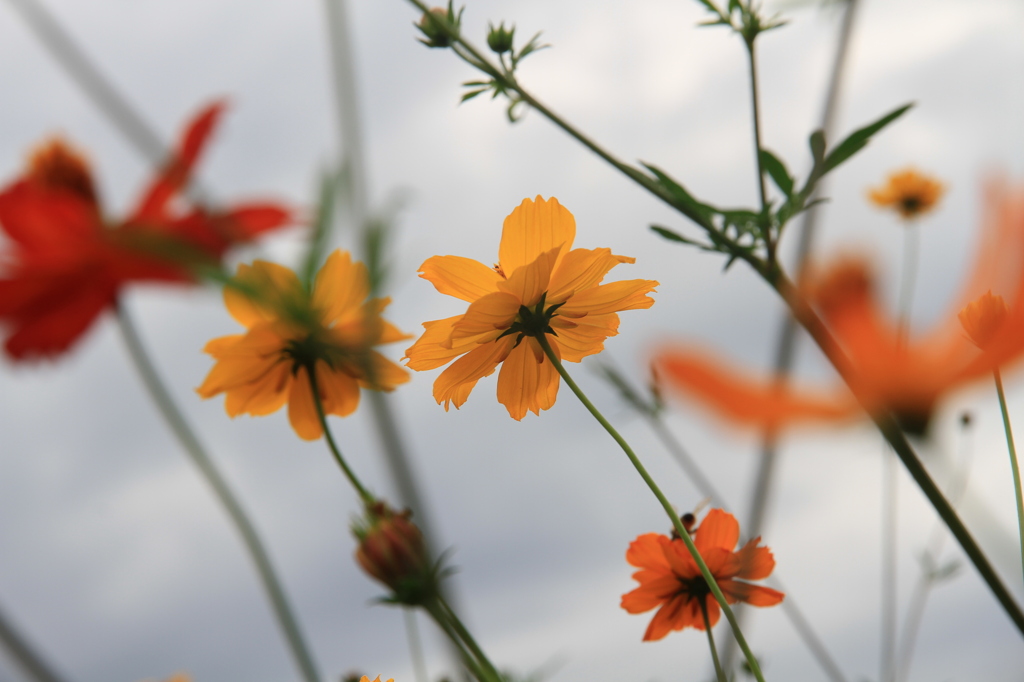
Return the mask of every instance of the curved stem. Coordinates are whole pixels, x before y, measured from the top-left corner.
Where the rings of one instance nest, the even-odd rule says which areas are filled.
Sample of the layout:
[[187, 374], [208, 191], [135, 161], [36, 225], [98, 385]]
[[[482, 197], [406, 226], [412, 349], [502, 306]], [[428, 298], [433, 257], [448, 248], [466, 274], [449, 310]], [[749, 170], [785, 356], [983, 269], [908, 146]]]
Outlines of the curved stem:
[[498, 680], [494, 680], [486, 673], [482, 669], [479, 663], [467, 650], [464, 644], [453, 628], [444, 609], [443, 609], [436, 600], [427, 602], [421, 607], [428, 612], [456, 649], [466, 668], [479, 682], [501, 682]]
[[670, 519], [677, 533], [683, 541], [728, 620], [738, 643], [747, 659], [753, 673], [758, 682], [765, 682], [762, 673], [739, 627], [732, 609], [727, 602], [715, 579], [672, 506], [629, 445], [624, 439], [587, 397], [573, 380], [553, 351], [545, 335], [539, 335], [536, 339], [555, 369], [584, 406], [618, 444], [657, 499]]
[[151, 397], [167, 423], [225, 510], [240, 536], [254, 564], [273, 611], [303, 679], [307, 682], [318, 682], [320, 677], [281, 583], [260, 537], [241, 504], [201, 444], [160, 378], [138, 334], [127, 310], [120, 303], [116, 308], [118, 324], [130, 357]]
[[1006, 437], [1009, 452], [1017, 510], [1022, 568], [1024, 570], [1024, 497], [1022, 497], [1021, 476], [1013, 438], [1010, 420], [999, 370], [997, 367], [994, 371], [994, 378], [997, 390]]
[[348, 465], [334, 439], [327, 422], [316, 378], [315, 367], [307, 366], [303, 368], [308, 373], [313, 399], [325, 440], [331, 452], [342, 471], [359, 495], [362, 501], [368, 505], [377, 500], [371, 495], [361, 483], [355, 473]]
[[712, 627], [709, 619], [706, 601], [706, 596], [698, 599], [699, 602], [711, 653], [718, 682], [727, 682], [725, 674], [719, 659], [712, 632]]
[[477, 643], [468, 630], [458, 617], [450, 605], [446, 602], [442, 596], [438, 596], [437, 601], [445, 614], [454, 630], [480, 663], [484, 670], [496, 680], [500, 681], [502, 679], [500, 674]]

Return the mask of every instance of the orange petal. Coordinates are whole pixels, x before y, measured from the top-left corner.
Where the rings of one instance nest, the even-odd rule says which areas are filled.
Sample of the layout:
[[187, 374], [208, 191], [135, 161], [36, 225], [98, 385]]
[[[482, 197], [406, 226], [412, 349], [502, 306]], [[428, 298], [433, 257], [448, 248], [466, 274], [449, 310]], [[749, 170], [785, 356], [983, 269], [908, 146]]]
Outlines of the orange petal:
[[552, 276], [549, 288], [548, 303], [555, 303], [563, 301], [573, 294], [598, 285], [607, 273], [615, 266], [621, 263], [635, 263], [635, 258], [614, 255], [609, 248], [599, 248], [597, 249], [575, 249], [567, 253]]
[[705, 354], [686, 349], [672, 349], [661, 352], [655, 359], [656, 365], [670, 385], [693, 396], [727, 419], [746, 425], [773, 428], [799, 422], [835, 420], [845, 419], [857, 413], [859, 408], [849, 394], [832, 393], [816, 395], [796, 396], [781, 389], [769, 382], [758, 383], [725, 368], [722, 364]]
[[652, 581], [648, 581], [622, 596], [620, 603], [621, 608], [632, 614], [642, 613], [656, 607], [665, 602], [679, 591], [679, 582], [673, 577], [665, 577]]
[[723, 549], [730, 552], [735, 548], [739, 538], [739, 525], [735, 517], [721, 509], [711, 509], [701, 523], [696, 533], [694, 543], [703, 557], [707, 550], [715, 548]]
[[556, 248], [542, 253], [532, 262], [513, 271], [507, 280], [499, 281], [497, 285], [498, 289], [515, 296], [520, 303], [529, 307], [533, 306], [539, 301], [540, 297], [548, 288], [551, 274], [560, 251]]
[[644, 568], [654, 568], [664, 570], [669, 570], [669, 565], [663, 551], [663, 545], [668, 544], [671, 540], [666, 536], [656, 533], [648, 533], [640, 536], [631, 542], [626, 554], [626, 561], [633, 566]]
[[689, 595], [681, 594], [671, 599], [658, 610], [650, 623], [644, 635], [644, 641], [655, 641], [664, 638], [670, 631], [682, 629], [688, 621], [687, 606]]
[[332, 370], [325, 362], [317, 362], [316, 367], [317, 386], [320, 392], [325, 413], [344, 417], [354, 412], [358, 406], [360, 398], [359, 386], [355, 378], [343, 372]]
[[700, 575], [700, 570], [685, 544], [682, 540], [672, 540], [671, 542], [663, 545], [663, 552], [667, 561], [669, 564], [673, 573], [677, 576], [684, 579], [693, 579]]
[[751, 540], [731, 556], [727, 564], [723, 567], [722, 574], [729, 577], [737, 577], [749, 580], [757, 580], [765, 578], [773, 571], [775, 564], [774, 558], [769, 548], [756, 546], [760, 539], [759, 537]]
[[554, 197], [546, 201], [538, 195], [535, 200], [526, 199], [505, 219], [499, 249], [499, 263], [503, 272], [512, 273], [518, 268], [533, 262], [539, 255], [552, 249], [562, 247], [563, 253], [570, 251], [575, 235], [575, 219], [569, 211], [560, 205]]
[[216, 358], [218, 358], [227, 353], [246, 335], [241, 334], [235, 334], [216, 338], [211, 340], [204, 346], [203, 351]]
[[367, 389], [386, 391], [392, 391], [397, 386], [408, 382], [410, 378], [408, 371], [376, 351], [369, 351], [369, 362], [368, 377], [359, 381], [360, 385]]
[[453, 324], [450, 338], [452, 345], [461, 340], [470, 337], [493, 333], [495, 338], [504, 330], [510, 327], [519, 311], [520, 301], [516, 296], [505, 292], [495, 292], [484, 296], [472, 303], [465, 314]]
[[479, 342], [479, 337], [470, 337], [461, 340], [457, 343], [451, 343], [450, 339], [453, 325], [464, 316], [458, 315], [446, 319], [424, 322], [425, 332], [405, 353], [408, 367], [416, 371], [422, 371], [436, 368], [445, 365], [453, 359], [476, 348]]
[[224, 300], [229, 312], [240, 324], [249, 327], [259, 322], [279, 318], [282, 309], [303, 295], [303, 288], [296, 275], [292, 270], [275, 263], [258, 260], [251, 265], [241, 264], [234, 279], [238, 286], [227, 285], [224, 289]]
[[[499, 402], [505, 406], [513, 419], [520, 420], [530, 411], [538, 415], [541, 410], [547, 410], [554, 404], [557, 394], [560, 378], [554, 366], [543, 355], [543, 351], [535, 339], [527, 336], [520, 345], [512, 350], [504, 361], [498, 380], [497, 393]], [[542, 357], [538, 361], [538, 353]]]
[[602, 314], [634, 309], [650, 308], [655, 301], [646, 294], [653, 292], [659, 282], [651, 280], [628, 280], [597, 286], [575, 294], [558, 310], [558, 314], [574, 317], [590, 314]]
[[346, 322], [348, 317], [357, 315], [369, 294], [369, 280], [366, 267], [362, 262], [353, 262], [348, 251], [335, 250], [328, 257], [316, 276], [313, 287], [312, 298], [313, 307], [320, 312], [322, 321], [328, 325], [335, 322], [340, 324]]
[[291, 376], [290, 368], [286, 362], [279, 362], [259, 378], [251, 382], [228, 390], [225, 405], [226, 413], [232, 417], [245, 413], [255, 416], [264, 416], [279, 410], [288, 399]]
[[785, 594], [770, 588], [734, 580], [719, 581], [719, 585], [729, 602], [742, 601], [755, 606], [762, 607], [773, 606], [783, 601]]
[[297, 371], [291, 384], [288, 401], [288, 416], [291, 425], [299, 437], [305, 440], [317, 440], [322, 434], [322, 429], [314, 401], [307, 371], [304, 367], [300, 367]]
[[421, 277], [431, 282], [440, 293], [456, 297], [471, 303], [489, 293], [495, 292], [501, 277], [495, 270], [477, 261], [467, 258], [455, 256], [435, 256], [426, 260], [421, 266], [419, 271]]
[[615, 312], [601, 315], [588, 315], [572, 322], [573, 326], [567, 328], [562, 326], [566, 318], [554, 317], [551, 324], [556, 330], [557, 336], [550, 340], [561, 349], [561, 356], [564, 361], [579, 362], [585, 357], [601, 352], [604, 348], [604, 342], [607, 337], [617, 335], [618, 331], [619, 319]]
[[[480, 345], [456, 361], [439, 375], [434, 384], [433, 395], [438, 404], [444, 403], [446, 411], [452, 403], [457, 409], [464, 403], [476, 381], [493, 373], [498, 364], [504, 360], [515, 339], [510, 336], [493, 342]], [[468, 383], [469, 389], [459, 390]]]

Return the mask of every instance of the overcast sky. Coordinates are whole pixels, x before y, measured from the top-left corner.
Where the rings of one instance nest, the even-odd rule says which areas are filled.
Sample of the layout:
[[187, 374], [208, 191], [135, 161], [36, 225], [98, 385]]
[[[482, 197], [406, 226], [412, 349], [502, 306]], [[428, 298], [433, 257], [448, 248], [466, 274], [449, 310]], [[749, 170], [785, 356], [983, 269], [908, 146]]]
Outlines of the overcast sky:
[[[16, 365], [0, 358], [0, 605], [71, 682], [129, 682], [188, 670], [197, 682], [297, 680], [241, 543], [145, 395], [109, 315], [56, 362]], [[464, 308], [415, 276], [420, 262], [438, 253], [495, 261], [502, 220], [525, 196], [555, 196], [577, 217], [577, 245], [637, 257], [612, 275], [661, 281], [653, 309], [627, 312], [606, 356], [640, 377], [652, 347], [674, 337], [707, 343], [752, 370], [768, 368], [782, 306], [742, 264], [722, 273], [722, 259], [659, 240], [646, 226], [690, 227], [534, 112], [509, 126], [501, 104], [482, 98], [458, 107], [461, 83], [477, 75], [450, 54], [415, 42], [415, 11], [402, 0], [349, 2], [371, 193], [376, 206], [406, 196], [397, 224], [389, 319], [410, 332]], [[564, 388], [552, 411], [514, 423], [494, 398], [495, 378], [482, 380], [462, 410], [446, 413], [430, 398], [435, 372], [426, 372], [393, 397], [444, 545], [451, 547], [457, 594], [470, 623], [494, 661], [521, 674], [549, 669], [557, 680], [704, 680], [711, 672], [704, 636], [691, 630], [642, 644], [649, 615], [630, 616], [618, 607], [620, 595], [634, 587], [623, 553], [637, 534], [667, 530], [663, 513], [611, 440]], [[913, 318], [916, 330], [947, 314], [979, 226], [981, 181], [995, 171], [1024, 184], [1024, 6], [1014, 0], [867, 0], [856, 27], [838, 127], [846, 132], [910, 100], [917, 107], [834, 175], [819, 246], [826, 253], [854, 244], [876, 256], [894, 302], [902, 239], [897, 221], [866, 204], [865, 189], [910, 163], [941, 178], [950, 188], [938, 211], [922, 223], [922, 261]], [[267, 196], [306, 206], [338, 146], [322, 1], [49, 0], [53, 13], [167, 139], [203, 104], [226, 96], [232, 105], [200, 170], [204, 184], [224, 200]], [[691, 1], [472, 0], [463, 30], [481, 44], [488, 21], [513, 21], [523, 39], [541, 29], [552, 47], [526, 59], [519, 77], [538, 97], [624, 159], [656, 162], [712, 203], [739, 205], [756, 201], [743, 45], [723, 29], [697, 29], [701, 8]], [[221, 398], [203, 402], [193, 392], [212, 364], [199, 350], [209, 338], [238, 331], [213, 289], [137, 288], [127, 303], [173, 392], [262, 529], [326, 678], [352, 670], [413, 681], [400, 611], [373, 603], [382, 591], [355, 567], [348, 523], [358, 503], [322, 444], [299, 441], [283, 415], [228, 420]], [[883, 444], [864, 423], [837, 430], [816, 430], [787, 436], [764, 537], [778, 560], [777, 572], [851, 680], [878, 677], [879, 505]], [[32, 143], [59, 131], [90, 152], [109, 215], [125, 212], [151, 171], [52, 59], [7, 3], [0, 3], [0, 180], [14, 177]], [[995, 399], [988, 385], [956, 394], [941, 406], [925, 455], [942, 479], [943, 462], [973, 459], [965, 516], [1019, 600], [1024, 598], [1014, 544], [1014, 502]], [[759, 39], [764, 142], [802, 175], [809, 166], [806, 139], [818, 120], [839, 18], [834, 10], [786, 6], [790, 24]], [[910, 680], [1017, 681], [1024, 666], [1022, 639], [969, 565], [930, 599]], [[744, 519], [756, 460], [757, 435], [736, 432], [696, 405], [675, 400], [668, 422]], [[702, 497], [646, 429], [596, 377], [589, 360], [569, 370], [628, 437], [679, 509], [693, 508]], [[779, 608], [754, 612], [747, 634], [769, 680], [824, 678]], [[919, 570], [916, 559], [936, 518], [908, 477], [901, 476], [899, 600], [902, 612]], [[375, 491], [394, 497], [367, 412], [331, 424], [352, 464]], [[296, 229], [234, 256], [295, 262], [304, 236]], [[832, 378], [805, 342], [799, 373], [820, 383]], [[445, 653], [432, 633], [426, 637], [431, 675], [442, 672]], [[1015, 416], [1024, 411], [1024, 384], [1010, 376], [1008, 397]], [[956, 427], [965, 408], [978, 416], [968, 435]], [[0, 654], [0, 682], [22, 679]], [[949, 542], [944, 557], [961, 559]]]

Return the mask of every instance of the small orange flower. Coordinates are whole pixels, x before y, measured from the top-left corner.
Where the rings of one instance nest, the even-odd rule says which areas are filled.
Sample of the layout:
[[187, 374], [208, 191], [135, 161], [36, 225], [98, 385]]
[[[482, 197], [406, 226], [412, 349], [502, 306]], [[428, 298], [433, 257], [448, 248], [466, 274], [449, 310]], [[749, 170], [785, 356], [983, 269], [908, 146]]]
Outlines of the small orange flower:
[[910, 220], [930, 211], [935, 207], [945, 191], [944, 185], [935, 179], [910, 168], [890, 175], [885, 185], [879, 188], [870, 189], [868, 195], [871, 202], [882, 208], [893, 208], [904, 220]]
[[994, 295], [989, 291], [963, 308], [958, 314], [958, 318], [972, 342], [982, 350], [987, 348], [1000, 330], [1006, 319], [1008, 312], [1007, 306], [1001, 296]]
[[360, 388], [389, 391], [408, 380], [408, 372], [372, 349], [376, 346], [410, 338], [380, 316], [390, 299], [368, 299], [369, 283], [365, 266], [340, 249], [331, 254], [317, 275], [311, 291], [306, 289], [292, 270], [263, 260], [240, 266], [234, 282], [224, 289], [224, 300], [229, 312], [248, 332], [214, 339], [203, 349], [218, 361], [197, 391], [204, 399], [226, 392], [225, 408], [231, 418], [243, 413], [260, 416], [272, 413], [288, 403], [290, 424], [300, 437], [309, 441], [321, 437], [322, 431], [311, 388], [310, 374], [313, 370], [325, 414], [345, 416], [355, 411], [360, 399]]
[[[923, 434], [934, 406], [944, 393], [968, 382], [991, 375], [992, 370], [1024, 356], [1024, 195], [1012, 196], [998, 187], [989, 192], [988, 214], [974, 270], [954, 311], [965, 307], [958, 316], [950, 315], [927, 335], [907, 339], [887, 317], [877, 299], [869, 267], [863, 261], [842, 260], [805, 288], [849, 361], [849, 387], [867, 412], [892, 411], [908, 431]], [[663, 350], [655, 361], [670, 385], [688, 392], [735, 421], [772, 428], [800, 421], [844, 419], [855, 414], [859, 408], [841, 388], [816, 395], [780, 391], [778, 382], [749, 380], [701, 352], [677, 347]], [[987, 295], [967, 306], [984, 290], [998, 289], [1010, 294], [1008, 307], [999, 296]], [[976, 344], [986, 349], [983, 355], [964, 337], [960, 321]]]
[[[640, 583], [638, 587], [622, 596], [621, 607], [631, 614], [638, 614], [659, 607], [644, 635], [644, 641], [660, 640], [670, 631], [693, 627], [699, 630], [705, 630], [702, 607], [706, 608], [710, 625], [714, 626], [720, 618], [720, 607], [683, 540], [656, 533], [649, 533], [640, 536], [631, 543], [626, 555], [627, 562], [640, 569], [631, 576]], [[737, 551], [733, 551], [739, 539], [739, 525], [734, 516], [720, 509], [711, 509], [697, 530], [691, 531], [695, 545], [729, 604], [741, 601], [760, 607], [777, 605], [785, 596], [777, 590], [745, 582], [767, 578], [776, 564], [769, 548], [758, 546], [760, 538], [754, 538]]]
[[554, 197], [546, 201], [539, 196], [534, 200], [526, 199], [505, 219], [499, 250], [499, 263], [492, 268], [476, 261], [458, 256], [434, 256], [423, 263], [419, 273], [441, 292], [471, 303], [465, 314], [424, 323], [426, 331], [406, 353], [409, 368], [419, 371], [437, 368], [456, 360], [434, 382], [434, 396], [439, 405], [461, 407], [480, 378], [488, 376], [502, 363], [497, 386], [498, 399], [514, 419], [521, 420], [530, 410], [536, 414], [553, 406], [561, 379], [536, 340], [543, 334], [560, 360], [577, 362], [604, 349], [604, 339], [617, 334], [619, 311], [651, 307], [653, 300], [648, 296], [659, 283], [647, 279], [600, 284], [606, 274], [617, 264], [636, 262], [633, 258], [611, 254], [610, 249], [572, 249], [576, 229], [574, 217]]

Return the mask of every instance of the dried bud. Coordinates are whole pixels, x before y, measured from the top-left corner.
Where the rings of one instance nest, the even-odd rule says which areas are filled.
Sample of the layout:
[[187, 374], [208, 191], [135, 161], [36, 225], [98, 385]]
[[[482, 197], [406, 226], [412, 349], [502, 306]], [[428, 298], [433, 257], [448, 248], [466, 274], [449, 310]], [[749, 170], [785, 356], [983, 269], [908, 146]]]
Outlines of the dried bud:
[[30, 154], [26, 176], [27, 181], [37, 187], [48, 190], [69, 193], [92, 204], [96, 204], [96, 196], [89, 166], [81, 154], [60, 138], [52, 138], [35, 148]]
[[488, 45], [493, 52], [500, 55], [504, 53], [512, 51], [515, 27], [514, 26], [506, 30], [503, 22], [496, 28], [489, 23], [489, 32], [487, 38]]
[[368, 508], [365, 519], [353, 526], [353, 531], [359, 541], [356, 558], [361, 567], [372, 577], [384, 584], [393, 592], [391, 599], [396, 602], [411, 605], [419, 604], [436, 592], [436, 576], [427, 553], [426, 547], [421, 531], [410, 519], [411, 513], [408, 509], [398, 514], [385, 503], [378, 501]]
[[1001, 296], [994, 295], [989, 291], [969, 304], [959, 312], [958, 319], [972, 342], [982, 350], [986, 349], [1003, 325], [1008, 311], [1005, 303]]
[[439, 7], [432, 8], [429, 12], [424, 13], [416, 26], [426, 37], [418, 40], [425, 45], [432, 48], [446, 48], [451, 46], [451, 38], [445, 24], [458, 31], [461, 21], [462, 10], [455, 12], [451, 1], [446, 9]]

